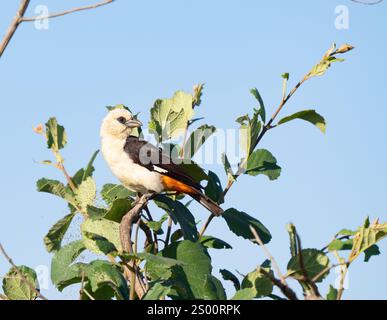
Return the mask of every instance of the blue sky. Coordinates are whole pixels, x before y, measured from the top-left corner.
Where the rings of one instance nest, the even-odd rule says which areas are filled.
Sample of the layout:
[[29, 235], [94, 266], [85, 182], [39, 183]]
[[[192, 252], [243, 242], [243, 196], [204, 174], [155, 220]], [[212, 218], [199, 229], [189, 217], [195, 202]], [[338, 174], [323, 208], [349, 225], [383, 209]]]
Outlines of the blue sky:
[[[271, 150], [283, 169], [281, 179], [270, 183], [265, 177], [242, 177], [229, 193], [225, 207], [234, 207], [258, 218], [271, 230], [274, 239], [268, 247], [284, 270], [289, 259], [286, 223], [294, 222], [302, 236], [304, 247], [323, 247], [339, 229], [358, 227], [367, 215], [386, 220], [387, 169], [385, 80], [387, 45], [385, 34], [387, 5], [361, 6], [348, 0], [240, 1], [219, 0], [205, 1], [149, 1], [120, 1], [100, 9], [51, 20], [48, 30], [36, 30], [33, 24], [22, 24], [0, 62], [0, 88], [2, 156], [0, 160], [2, 171], [1, 193], [3, 198], [0, 223], [0, 240], [17, 263], [32, 266], [49, 265], [51, 256], [45, 252], [42, 239], [53, 223], [66, 214], [66, 205], [59, 200], [36, 192], [35, 181], [42, 177], [62, 178], [55, 170], [35, 163], [50, 157], [41, 140], [32, 131], [33, 126], [54, 116], [66, 127], [70, 141], [64, 153], [68, 170], [73, 172], [86, 163], [93, 152], [99, 148], [99, 125], [106, 112], [104, 106], [123, 103], [141, 112], [141, 121], [148, 122], [149, 109], [156, 98], [170, 96], [178, 89], [190, 91], [194, 83], [206, 82], [206, 90], [198, 114], [206, 117], [206, 122], [225, 129], [236, 127], [235, 118], [251, 111], [255, 103], [249, 92], [250, 87], [258, 87], [270, 112], [278, 105], [281, 93], [281, 73], [290, 72], [293, 86], [335, 41], [339, 44], [346, 42], [356, 45], [356, 50], [348, 55], [345, 63], [335, 65], [326, 76], [312, 80], [305, 85], [284, 110], [283, 116], [304, 109], [314, 108], [325, 116], [329, 127], [325, 136], [308, 124], [295, 122], [272, 131], [266, 136], [261, 146]], [[367, 264], [358, 261], [352, 266], [346, 298], [356, 299], [369, 298], [381, 299], [387, 297], [387, 278], [382, 276], [387, 262], [387, 243], [382, 243], [380, 247], [383, 254]], [[234, 251], [212, 252], [215, 274], [221, 267], [247, 273], [265, 258], [262, 251], [231, 233], [223, 221], [217, 220], [210, 226], [209, 233], [222, 238], [234, 246]], [[2, 0], [0, 14], [0, 29], [5, 31], [18, 6], [17, 0]], [[36, 5], [45, 4], [53, 12], [79, 5], [83, 1], [47, 1], [31, 1], [30, 16]], [[335, 7], [346, 4], [349, 9], [349, 30], [339, 30], [335, 26]], [[100, 156], [96, 162], [96, 179], [99, 185], [116, 181]], [[70, 290], [61, 295], [52, 286], [42, 292], [52, 298], [72, 299], [74, 292]], [[4, 259], [0, 259], [0, 274], [4, 274], [9, 267]], [[215, 171], [225, 179], [222, 166], [209, 166]], [[196, 210], [198, 219], [206, 219], [203, 210]]]

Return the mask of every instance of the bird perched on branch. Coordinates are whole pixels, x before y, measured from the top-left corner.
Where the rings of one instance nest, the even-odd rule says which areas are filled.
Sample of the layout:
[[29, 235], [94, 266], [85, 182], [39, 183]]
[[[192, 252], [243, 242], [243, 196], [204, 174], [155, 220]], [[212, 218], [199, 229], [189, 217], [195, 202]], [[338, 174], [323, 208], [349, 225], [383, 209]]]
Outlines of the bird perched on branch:
[[202, 186], [196, 181], [180, 166], [174, 163], [171, 158], [160, 149], [146, 141], [140, 139], [133, 135], [133, 130], [142, 126], [141, 122], [133, 117], [131, 113], [125, 109], [115, 109], [110, 111], [103, 121], [100, 132], [102, 148], [102, 153], [113, 173], [121, 182], [129, 190], [144, 194], [154, 193], [157, 194], [168, 191], [186, 194], [196, 200], [215, 215], [221, 215], [223, 211], [218, 204], [208, 197], [202, 191]]

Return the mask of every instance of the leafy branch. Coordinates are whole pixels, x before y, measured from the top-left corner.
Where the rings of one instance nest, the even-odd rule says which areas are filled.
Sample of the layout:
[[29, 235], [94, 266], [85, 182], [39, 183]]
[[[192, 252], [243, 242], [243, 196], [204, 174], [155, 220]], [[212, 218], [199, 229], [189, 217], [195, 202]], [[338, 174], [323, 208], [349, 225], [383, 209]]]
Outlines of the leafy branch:
[[[353, 46], [346, 44], [337, 49], [335, 43], [324, 55], [320, 62], [313, 67], [294, 87], [287, 95], [286, 93], [289, 76], [288, 72], [282, 75], [283, 80], [282, 95], [282, 99], [278, 107], [267, 123], [263, 125], [258, 120], [259, 115], [263, 123], [266, 121], [266, 114], [265, 105], [261, 96], [257, 89], [252, 89], [251, 92], [259, 103], [260, 109], [255, 111], [253, 119], [251, 119], [247, 115], [236, 120], [241, 124], [243, 129], [248, 131], [247, 134], [250, 140], [246, 152], [246, 158], [242, 159], [235, 174], [234, 175], [226, 155], [223, 155], [225, 169], [228, 175], [228, 180], [227, 185], [223, 192], [223, 198], [225, 197], [238, 178], [243, 174], [250, 174], [255, 175], [254, 170], [249, 171], [249, 167], [262, 168], [264, 169], [264, 163], [257, 164], [254, 158], [254, 151], [265, 135], [270, 130], [280, 125], [295, 119], [301, 119], [310, 122], [318, 127], [325, 133], [325, 120], [313, 110], [302, 111], [280, 120], [277, 125], [273, 125], [275, 120], [287, 103], [301, 86], [308, 80], [315, 77], [324, 75], [334, 62], [344, 61], [336, 57], [339, 54], [344, 54], [354, 49]], [[207, 220], [202, 231], [203, 234], [215, 216], [212, 213]], [[273, 161], [271, 166], [262, 171], [269, 171], [277, 164]], [[254, 159], [251, 166], [249, 166], [249, 159]], [[263, 158], [261, 154], [259, 158]]]
[[[79, 285], [80, 300], [124, 300], [197, 299], [224, 300], [228, 298], [221, 280], [214, 276], [210, 252], [214, 250], [232, 250], [232, 245], [206, 232], [214, 217], [210, 215], [198, 231], [198, 224], [183, 194], [169, 193], [154, 195], [135, 194], [121, 185], [108, 183], [98, 190], [94, 178], [94, 163], [99, 151], [94, 153], [86, 166], [71, 174], [65, 169], [62, 149], [67, 145], [67, 133], [54, 117], [35, 128], [35, 132], [43, 137], [47, 147], [53, 153], [54, 161], [46, 160], [41, 163], [57, 168], [63, 174], [64, 182], [43, 178], [37, 182], [37, 191], [51, 194], [64, 200], [70, 212], [54, 224], [44, 239], [47, 251], [52, 254], [51, 280], [60, 292], [71, 285]], [[280, 112], [304, 82], [314, 77], [323, 75], [334, 62], [343, 61], [336, 56], [352, 50], [351, 46], [345, 44], [338, 49], [334, 45], [293, 89], [288, 92], [289, 73], [283, 75], [282, 96], [280, 104], [270, 119], [266, 119], [265, 103], [257, 89], [251, 91], [259, 106], [253, 113], [242, 116], [236, 120], [240, 127], [240, 145], [244, 150], [245, 154], [234, 171], [226, 154], [222, 155], [228, 185], [224, 189], [220, 178], [215, 172], [207, 171], [191, 160], [217, 129], [207, 124], [192, 128], [204, 118], [195, 116], [201, 101], [204, 85], [195, 86], [192, 94], [181, 91], [176, 92], [171, 98], [157, 99], [150, 111], [151, 117], [149, 128], [162, 148], [170, 153], [195, 181], [204, 184], [205, 195], [223, 206], [228, 192], [242, 174], [253, 176], [265, 175], [270, 180], [279, 179], [282, 170], [274, 156], [267, 150], [257, 148], [265, 134], [272, 129], [296, 119], [307, 121], [325, 133], [326, 126], [324, 118], [314, 110], [304, 110], [276, 121]], [[232, 282], [235, 288], [234, 300], [247, 300], [264, 298], [298, 300], [295, 289], [290, 287], [288, 279], [296, 280], [301, 288], [305, 299], [341, 300], [345, 290], [345, 278], [349, 268], [363, 253], [366, 261], [381, 253], [376, 244], [387, 236], [387, 225], [376, 220], [372, 224], [368, 218], [358, 230], [344, 229], [337, 233], [331, 242], [322, 249], [303, 248], [295, 226], [291, 224], [287, 226], [290, 245], [290, 258], [284, 273], [267, 247], [272, 238], [270, 231], [256, 217], [234, 208], [227, 208], [222, 216], [232, 234], [250, 241], [262, 249], [267, 259], [246, 275], [236, 275], [226, 269], [219, 270], [224, 280]], [[10, 270], [3, 281], [4, 294], [0, 293], [0, 299], [37, 299], [38, 293], [30, 285], [37, 282], [35, 271], [25, 266]], [[340, 285], [335, 289], [332, 285], [325, 298], [318, 286], [336, 266], [341, 268]], [[81, 214], [82, 220], [79, 229], [80, 239], [72, 242], [64, 239], [76, 214]], [[88, 252], [99, 258], [88, 262], [80, 262], [80, 255]], [[283, 298], [272, 293], [275, 287], [279, 289]], [[107, 108], [126, 108], [123, 104]], [[336, 264], [331, 263], [332, 256], [338, 260]], [[23, 280], [17, 270], [29, 281]]]

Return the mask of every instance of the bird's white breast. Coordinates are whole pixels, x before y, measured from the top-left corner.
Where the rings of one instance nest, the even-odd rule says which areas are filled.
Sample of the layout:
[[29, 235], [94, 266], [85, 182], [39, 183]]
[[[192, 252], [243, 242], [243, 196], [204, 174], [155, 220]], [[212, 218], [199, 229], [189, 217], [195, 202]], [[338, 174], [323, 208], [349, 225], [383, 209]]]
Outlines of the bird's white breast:
[[124, 186], [133, 191], [143, 193], [154, 192], [159, 193], [163, 191], [164, 187], [162, 183], [160, 174], [151, 171], [140, 165], [134, 163], [127, 153], [124, 150], [125, 140], [107, 136], [103, 136], [101, 141], [102, 145], [102, 153], [113, 173], [121, 182]]

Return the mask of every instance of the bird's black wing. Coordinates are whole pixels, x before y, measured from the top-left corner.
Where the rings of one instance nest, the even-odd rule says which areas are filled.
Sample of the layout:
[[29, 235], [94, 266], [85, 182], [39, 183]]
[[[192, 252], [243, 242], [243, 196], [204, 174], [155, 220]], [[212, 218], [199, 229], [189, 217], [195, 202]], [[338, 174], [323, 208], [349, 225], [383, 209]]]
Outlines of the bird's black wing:
[[169, 155], [165, 154], [162, 149], [155, 146], [146, 141], [141, 140], [137, 137], [129, 136], [126, 141], [124, 148], [125, 151], [135, 163], [144, 167], [151, 171], [157, 172], [163, 175], [170, 177], [186, 184], [199, 190], [203, 187], [196, 181], [180, 166], [174, 163]]

